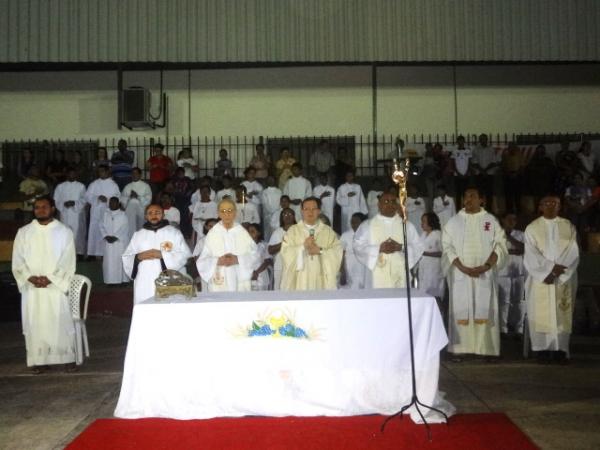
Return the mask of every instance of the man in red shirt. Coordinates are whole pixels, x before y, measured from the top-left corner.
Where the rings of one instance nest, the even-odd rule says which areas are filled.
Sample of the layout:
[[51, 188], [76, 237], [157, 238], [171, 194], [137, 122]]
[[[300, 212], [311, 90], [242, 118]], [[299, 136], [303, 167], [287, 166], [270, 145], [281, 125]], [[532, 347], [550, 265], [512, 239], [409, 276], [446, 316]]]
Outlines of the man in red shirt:
[[152, 155], [147, 162], [147, 167], [149, 170], [149, 181], [154, 198], [158, 192], [163, 189], [165, 183], [170, 177], [173, 165], [173, 161], [168, 156], [163, 154], [164, 144], [158, 143], [154, 145]]

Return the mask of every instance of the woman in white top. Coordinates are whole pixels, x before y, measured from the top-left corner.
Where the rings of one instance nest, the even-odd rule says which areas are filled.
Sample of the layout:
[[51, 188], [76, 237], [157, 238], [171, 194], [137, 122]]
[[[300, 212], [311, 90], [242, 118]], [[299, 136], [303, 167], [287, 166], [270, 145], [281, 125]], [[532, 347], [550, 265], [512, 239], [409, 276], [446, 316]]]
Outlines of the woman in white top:
[[438, 216], [434, 213], [424, 213], [421, 218], [421, 227], [423, 231], [420, 238], [424, 248], [423, 256], [419, 262], [418, 271], [419, 289], [424, 292], [437, 298], [438, 304], [444, 296], [445, 283], [442, 271], [441, 264], [442, 249], [440, 223]]
[[279, 215], [280, 222], [280, 227], [274, 230], [268, 243], [268, 253], [273, 256], [274, 260], [273, 276], [274, 280], [273, 286], [273, 290], [280, 290], [280, 286], [282, 273], [282, 262], [280, 254], [281, 244], [286, 231], [293, 225], [296, 224], [295, 213], [291, 208], [287, 207], [282, 209]]

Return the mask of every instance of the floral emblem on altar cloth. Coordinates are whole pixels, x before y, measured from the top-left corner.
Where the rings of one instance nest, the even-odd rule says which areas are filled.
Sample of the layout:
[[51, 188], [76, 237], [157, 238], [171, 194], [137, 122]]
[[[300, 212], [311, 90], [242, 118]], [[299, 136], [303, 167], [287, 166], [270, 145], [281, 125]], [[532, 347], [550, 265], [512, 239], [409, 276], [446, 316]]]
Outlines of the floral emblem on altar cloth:
[[484, 231], [490, 231], [491, 227], [491, 223], [486, 221], [484, 224]]
[[319, 338], [319, 330], [312, 328], [309, 330], [298, 325], [294, 317], [293, 312], [277, 309], [267, 311], [252, 321], [250, 325], [242, 325], [234, 334], [240, 337], [262, 337], [283, 338], [304, 339], [311, 340]]

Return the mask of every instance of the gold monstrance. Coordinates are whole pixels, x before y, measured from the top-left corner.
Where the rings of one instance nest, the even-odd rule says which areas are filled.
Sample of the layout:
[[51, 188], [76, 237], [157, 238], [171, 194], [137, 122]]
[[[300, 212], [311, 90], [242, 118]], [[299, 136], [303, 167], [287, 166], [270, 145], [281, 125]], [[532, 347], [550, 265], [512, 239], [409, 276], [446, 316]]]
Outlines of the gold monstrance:
[[393, 172], [391, 177], [393, 182], [398, 185], [399, 189], [399, 206], [400, 214], [404, 222], [408, 221], [407, 220], [406, 203], [408, 195], [407, 194], [407, 181], [410, 163], [409, 158], [406, 158], [403, 170], [398, 161], [398, 160], [394, 158], [393, 163]]

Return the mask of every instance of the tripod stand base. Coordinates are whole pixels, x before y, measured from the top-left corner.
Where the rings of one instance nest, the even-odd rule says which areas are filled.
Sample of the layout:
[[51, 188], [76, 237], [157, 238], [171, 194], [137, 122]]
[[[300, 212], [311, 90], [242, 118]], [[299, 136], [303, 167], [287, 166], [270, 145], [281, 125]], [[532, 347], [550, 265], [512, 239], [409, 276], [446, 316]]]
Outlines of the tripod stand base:
[[442, 410], [436, 408], [425, 404], [420, 401], [416, 395], [412, 397], [410, 404], [405, 405], [397, 412], [386, 418], [382, 424], [380, 429], [382, 434], [383, 433], [387, 424], [393, 419], [399, 416], [401, 420], [405, 413], [411, 406], [415, 406], [415, 408], [419, 414], [424, 425], [425, 425], [428, 438], [428, 442], [432, 440], [431, 435], [431, 429], [429, 424], [421, 411], [420, 406], [422, 407], [438, 413], [444, 417], [446, 425], [449, 425], [447, 413], [446, 415]]

